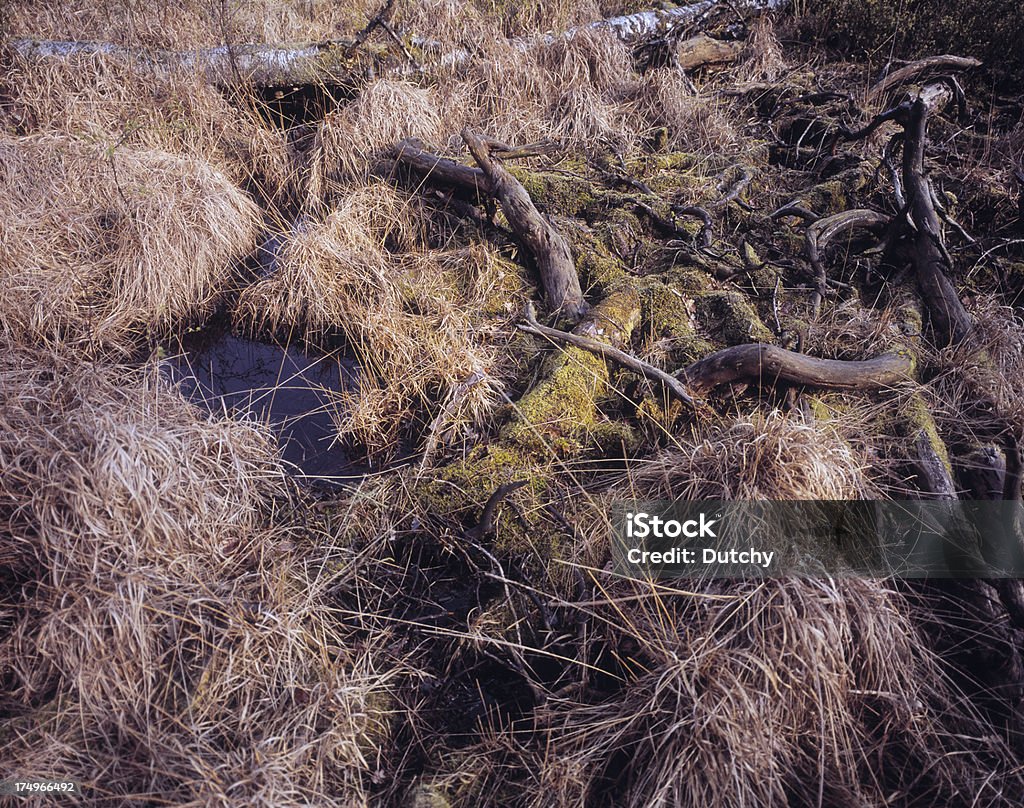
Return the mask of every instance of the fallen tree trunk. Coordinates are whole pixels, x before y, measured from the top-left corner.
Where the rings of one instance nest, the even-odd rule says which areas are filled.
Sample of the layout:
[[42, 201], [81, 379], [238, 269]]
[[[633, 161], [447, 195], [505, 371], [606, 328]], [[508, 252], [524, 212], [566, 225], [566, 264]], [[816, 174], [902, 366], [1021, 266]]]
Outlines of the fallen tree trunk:
[[491, 154], [490, 144], [480, 135], [466, 128], [462, 136], [474, 158], [489, 181], [491, 193], [499, 202], [517, 239], [533, 258], [538, 270], [546, 301], [551, 310], [578, 318], [587, 308], [568, 241], [538, 212], [525, 188]]
[[449, 187], [459, 191], [461, 195], [476, 199], [494, 196], [493, 183], [484, 171], [437, 155], [425, 149], [423, 143], [414, 138], [409, 138], [399, 142], [388, 153], [386, 162], [376, 167], [373, 173], [384, 176], [394, 176], [398, 167], [404, 166], [412, 170], [419, 180], [428, 180], [431, 184]]
[[[316, 84], [348, 85], [362, 66], [376, 74], [412, 74], [420, 69], [410, 63], [404, 47], [383, 48], [368, 57], [363, 50], [365, 44], [352, 38], [317, 43], [225, 45], [188, 51], [128, 47], [106, 42], [45, 40], [26, 37], [9, 39], [5, 46], [15, 55], [29, 61], [51, 58], [69, 58], [82, 55], [103, 55], [149, 69], [176, 69], [200, 72], [208, 82], [219, 85], [247, 84], [272, 87]], [[695, 22], [717, 5], [717, 0], [703, 0], [673, 9], [654, 10], [592, 22], [559, 33], [511, 40], [514, 46], [524, 51], [553, 42], [560, 37], [571, 38], [585, 31], [606, 31], [628, 44], [652, 37], [665, 36], [674, 29]], [[471, 60], [475, 55], [471, 50], [453, 49], [424, 38], [412, 37], [411, 45], [430, 55], [441, 65], [454, 65]], [[734, 6], [754, 13], [783, 6], [787, 0], [737, 0]]]

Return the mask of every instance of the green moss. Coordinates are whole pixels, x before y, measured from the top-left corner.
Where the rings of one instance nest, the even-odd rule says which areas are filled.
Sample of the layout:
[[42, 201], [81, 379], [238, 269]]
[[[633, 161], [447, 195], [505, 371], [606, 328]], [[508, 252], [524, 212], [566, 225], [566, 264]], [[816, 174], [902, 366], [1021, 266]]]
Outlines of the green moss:
[[629, 276], [623, 263], [591, 229], [580, 223], [565, 219], [559, 219], [559, 229], [569, 240], [581, 285], [587, 293], [594, 295], [603, 295], [610, 288], [626, 280]]
[[922, 434], [951, 477], [953, 472], [946, 445], [940, 435], [932, 412], [924, 398], [920, 393], [914, 393], [898, 411], [895, 425], [898, 435], [915, 440]]
[[451, 804], [441, 787], [435, 785], [421, 784], [413, 789], [409, 796], [409, 803], [410, 808], [451, 808]]
[[712, 352], [714, 348], [712, 344], [697, 334], [695, 328], [696, 305], [693, 297], [682, 292], [656, 278], [643, 278], [636, 284], [642, 300], [642, 314], [641, 327], [646, 339], [653, 341], [664, 338], [672, 340], [672, 357], [677, 364], [688, 364]]
[[514, 166], [506, 166], [510, 173], [521, 183], [533, 202], [539, 207], [563, 216], [579, 216], [583, 213], [599, 207], [606, 195], [588, 178], [568, 171], [561, 173], [532, 171]]
[[554, 365], [543, 380], [518, 403], [511, 422], [504, 430], [503, 437], [516, 445], [537, 453], [553, 450], [564, 457], [580, 450], [582, 437], [596, 426], [597, 411], [594, 403], [608, 379], [607, 365], [603, 359], [573, 346], [568, 346], [554, 358]]
[[698, 316], [704, 324], [706, 329], [716, 340], [728, 346], [752, 342], [774, 342], [774, 336], [761, 320], [755, 309], [742, 293], [730, 291], [703, 292], [696, 300]]

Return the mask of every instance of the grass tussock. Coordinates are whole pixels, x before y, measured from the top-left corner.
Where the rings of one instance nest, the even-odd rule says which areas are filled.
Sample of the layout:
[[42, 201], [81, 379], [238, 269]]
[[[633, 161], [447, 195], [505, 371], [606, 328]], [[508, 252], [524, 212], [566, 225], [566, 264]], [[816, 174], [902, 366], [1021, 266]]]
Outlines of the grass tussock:
[[[585, 704], [553, 700], [537, 717], [545, 738], [526, 759], [505, 750], [505, 761], [517, 758], [529, 796], [516, 804], [535, 806], [679, 806], [849, 805], [854, 806], [905, 805], [925, 794], [938, 801], [964, 797], [996, 805], [1007, 758], [997, 741], [957, 735], [975, 720], [958, 702], [908, 616], [908, 604], [883, 584], [863, 579], [708, 583], [697, 596], [659, 595], [638, 585], [639, 599], [616, 600], [599, 609], [609, 642], [618, 647], [625, 682], [615, 698]], [[471, 781], [478, 794], [500, 794], [501, 755], [491, 752]]]
[[232, 105], [197, 73], [180, 70], [151, 70], [103, 54], [84, 54], [72, 57], [45, 59], [29, 62], [16, 58], [9, 69], [0, 74], [0, 92], [11, 100], [0, 112], [0, 126], [14, 134], [63, 133], [114, 151], [123, 147], [184, 154], [205, 160], [238, 184], [259, 191], [268, 198], [277, 198], [292, 180], [284, 133], [273, 131], [260, 121], [254, 110]]
[[409, 246], [418, 234], [397, 223], [414, 221], [406, 200], [387, 185], [371, 185], [352, 191], [325, 220], [296, 233], [283, 250], [276, 272], [243, 292], [237, 307], [238, 320], [255, 331], [285, 334], [318, 344], [340, 336], [359, 360], [361, 373], [358, 391], [338, 394], [339, 434], [375, 458], [392, 454], [422, 411], [432, 411], [466, 382], [466, 400], [451, 404], [459, 412], [473, 412], [472, 424], [479, 428], [500, 401], [502, 371], [479, 315], [481, 300], [501, 269], [486, 250], [389, 252], [384, 245]]
[[227, 42], [288, 42], [321, 41], [360, 29], [379, 6], [373, 2], [333, 3], [326, 0], [258, 0], [241, 4], [222, 3], [211, 0], [182, 0], [153, 4], [116, 0], [75, 0], [59, 3], [39, 3], [32, 0], [13, 0], [9, 9], [11, 31], [15, 36], [106, 41], [126, 46], [183, 49], [214, 46]]
[[343, 805], [362, 805], [388, 725], [387, 679], [399, 670], [378, 671], [375, 658], [344, 639], [326, 615], [324, 568], [296, 550], [297, 533], [281, 524], [276, 510], [286, 505], [286, 480], [272, 437], [254, 425], [207, 417], [181, 399], [154, 371], [80, 363], [47, 353], [4, 352], [0, 365], [0, 550], [5, 562], [2, 593], [6, 627], [0, 645], [4, 713], [12, 717], [0, 745], [9, 770], [79, 778], [94, 805], [156, 800], [185, 805], [304, 805], [344, 794]]
[[[344, 183], [366, 179], [383, 153], [405, 137], [416, 137], [435, 149], [443, 137], [438, 93], [433, 88], [421, 88], [411, 82], [381, 79], [366, 87], [355, 100], [325, 118], [319, 127], [312, 155], [312, 182], [329, 184]], [[310, 190], [315, 199], [329, 190], [315, 185]]]
[[840, 500], [869, 498], [873, 489], [868, 472], [871, 462], [864, 449], [850, 442], [843, 433], [841, 425], [809, 422], [801, 416], [773, 410], [766, 415], [756, 414], [727, 426], [712, 425], [697, 430], [691, 440], [681, 439], [676, 446], [634, 467], [627, 475], [631, 493], [639, 498], [671, 499]]
[[0, 217], [5, 235], [0, 245], [0, 294], [5, 302], [0, 327], [12, 342], [62, 341], [124, 348], [143, 332], [157, 333], [207, 312], [232, 272], [232, 263], [242, 259], [254, 248], [259, 226], [259, 209], [228, 180], [202, 161], [159, 152], [122, 148], [110, 150], [55, 135], [29, 137], [0, 136]]

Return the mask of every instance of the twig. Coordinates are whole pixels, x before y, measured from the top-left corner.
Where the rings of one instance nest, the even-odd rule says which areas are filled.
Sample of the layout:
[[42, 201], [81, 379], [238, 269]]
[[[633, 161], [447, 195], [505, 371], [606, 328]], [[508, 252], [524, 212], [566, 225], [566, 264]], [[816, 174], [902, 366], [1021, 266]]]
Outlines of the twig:
[[573, 345], [600, 356], [605, 359], [614, 361], [626, 368], [642, 375], [650, 380], [660, 382], [677, 399], [692, 407], [696, 407], [696, 403], [687, 391], [685, 385], [678, 379], [646, 362], [604, 343], [585, 337], [545, 326], [537, 322], [532, 303], [527, 303], [523, 318], [525, 323], [516, 325], [520, 330], [563, 343]]

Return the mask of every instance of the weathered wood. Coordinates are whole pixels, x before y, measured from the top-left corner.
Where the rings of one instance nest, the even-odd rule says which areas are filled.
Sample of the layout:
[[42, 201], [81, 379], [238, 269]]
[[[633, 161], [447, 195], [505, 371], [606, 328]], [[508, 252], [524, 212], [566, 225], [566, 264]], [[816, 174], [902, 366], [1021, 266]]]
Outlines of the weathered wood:
[[888, 388], [907, 381], [912, 375], [914, 363], [908, 354], [890, 353], [869, 360], [847, 361], [815, 358], [764, 343], [752, 343], [724, 349], [692, 364], [676, 374], [684, 380], [694, 396], [702, 395], [723, 384], [741, 382], [769, 385], [779, 382], [810, 387], [840, 390], [864, 391]]
[[587, 309], [568, 241], [539, 212], [521, 183], [514, 177], [492, 156], [490, 147], [485, 138], [469, 129], [464, 129], [462, 136], [474, 158], [490, 182], [491, 192], [498, 201], [517, 239], [533, 258], [538, 270], [546, 301], [551, 310], [578, 317]]
[[692, 70], [702, 66], [734, 62], [739, 58], [744, 46], [742, 42], [719, 40], [702, 33], [681, 42], [675, 49], [675, 63], [684, 70]]
[[422, 142], [414, 138], [408, 138], [397, 143], [388, 153], [388, 158], [413, 170], [418, 177], [428, 181], [432, 184], [450, 187], [477, 198], [490, 197], [494, 195], [493, 184], [485, 172], [480, 169], [457, 162], [448, 158], [441, 157], [427, 150]]
[[[889, 221], [887, 216], [869, 209], [855, 209], [841, 212], [823, 219], [819, 219], [811, 223], [805, 234], [808, 256], [815, 273], [815, 291], [813, 303], [813, 310], [815, 318], [819, 314], [822, 301], [826, 293], [828, 280], [826, 270], [820, 253], [830, 241], [842, 232], [860, 227], [869, 229], [886, 225]], [[795, 215], [795, 209], [784, 211], [788, 214]]]
[[897, 119], [904, 127], [903, 157], [902, 172], [904, 189], [910, 208], [909, 214], [916, 228], [913, 237], [913, 259], [919, 287], [934, 329], [941, 343], [948, 345], [962, 343], [972, 331], [971, 319], [947, 275], [952, 268], [950, 259], [944, 245], [940, 220], [933, 203], [933, 195], [925, 170], [926, 129], [929, 112], [948, 102], [950, 95], [948, 88], [943, 93], [941, 85], [933, 85], [925, 89], [911, 105], [903, 107]]
[[532, 308], [529, 304], [524, 315], [525, 324], [517, 325], [520, 330], [550, 339], [565, 344], [570, 344], [615, 362], [624, 367], [664, 386], [674, 397], [691, 406], [696, 404], [680, 380], [646, 362], [623, 351], [606, 342], [599, 341], [578, 333], [570, 333], [544, 326], [537, 322]]
[[894, 71], [870, 88], [865, 99], [870, 101], [882, 95], [891, 89], [925, 74], [929, 72], [972, 69], [978, 67], [982, 64], [979, 60], [969, 57], [962, 57], [948, 54], [928, 57], [914, 62]]

